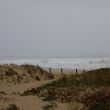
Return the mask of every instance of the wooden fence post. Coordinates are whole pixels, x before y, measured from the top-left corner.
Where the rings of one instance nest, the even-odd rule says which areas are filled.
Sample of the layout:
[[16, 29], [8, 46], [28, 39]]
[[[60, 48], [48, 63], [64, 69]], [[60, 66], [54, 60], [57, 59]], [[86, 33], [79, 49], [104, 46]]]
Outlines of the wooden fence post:
[[78, 76], [78, 71], [76, 67], [76, 76]]
[[75, 78], [76, 82], [76, 84], [77, 88], [78, 86], [78, 71], [76, 67], [76, 71], [75, 69], [76, 73], [75, 77], [76, 76]]
[[63, 68], [61, 68], [61, 74], [63, 74]]

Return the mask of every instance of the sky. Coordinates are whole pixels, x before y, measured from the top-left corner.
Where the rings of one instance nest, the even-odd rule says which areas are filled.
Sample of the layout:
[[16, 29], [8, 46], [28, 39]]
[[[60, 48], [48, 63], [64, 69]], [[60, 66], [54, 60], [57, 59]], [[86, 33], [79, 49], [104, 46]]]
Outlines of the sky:
[[63, 56], [70, 56], [75, 57], [80, 56], [105, 56], [110, 55], [109, 46], [110, 48], [110, 0], [0, 0], [0, 56]]

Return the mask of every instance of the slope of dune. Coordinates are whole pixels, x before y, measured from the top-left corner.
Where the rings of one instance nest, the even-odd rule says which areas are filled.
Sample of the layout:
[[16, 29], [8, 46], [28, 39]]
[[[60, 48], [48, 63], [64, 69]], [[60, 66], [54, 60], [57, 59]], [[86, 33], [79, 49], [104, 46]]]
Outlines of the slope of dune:
[[0, 80], [5, 80], [5, 82], [12, 83], [18, 83], [32, 81], [32, 80], [35, 81], [47, 80], [55, 78], [54, 77], [54, 76], [41, 68], [40, 66], [35, 66], [26, 64], [24, 65], [16, 65], [13, 64], [9, 65], [0, 65]]

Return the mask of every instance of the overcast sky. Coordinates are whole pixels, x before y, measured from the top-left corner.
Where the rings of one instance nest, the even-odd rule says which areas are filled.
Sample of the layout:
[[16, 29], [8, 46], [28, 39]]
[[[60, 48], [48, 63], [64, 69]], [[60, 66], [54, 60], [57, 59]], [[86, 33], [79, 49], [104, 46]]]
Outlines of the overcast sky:
[[110, 55], [110, 4], [110, 0], [0, 0], [0, 56], [74, 56], [90, 56], [95, 55], [97, 56]]

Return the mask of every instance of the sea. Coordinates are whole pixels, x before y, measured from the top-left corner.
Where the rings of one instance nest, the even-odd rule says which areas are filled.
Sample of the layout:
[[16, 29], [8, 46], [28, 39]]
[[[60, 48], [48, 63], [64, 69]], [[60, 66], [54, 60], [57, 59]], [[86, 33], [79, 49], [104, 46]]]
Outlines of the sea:
[[43, 68], [49, 68], [58, 69], [62, 68], [69, 69], [77, 69], [75, 68], [82, 70], [91, 70], [101, 68], [109, 68], [110, 66], [110, 57], [105, 57], [97, 58], [99, 57], [91, 58], [92, 57], [86, 58], [71, 58], [73, 57], [69, 58], [71, 57], [67, 58], [69, 57], [64, 58], [62, 57], [63, 58], [59, 57], [49, 57], [51, 58], [47, 57], [40, 58], [36, 57], [0, 57], [0, 64], [19, 64], [17, 65], [27, 64], [38, 65], [42, 67]]

